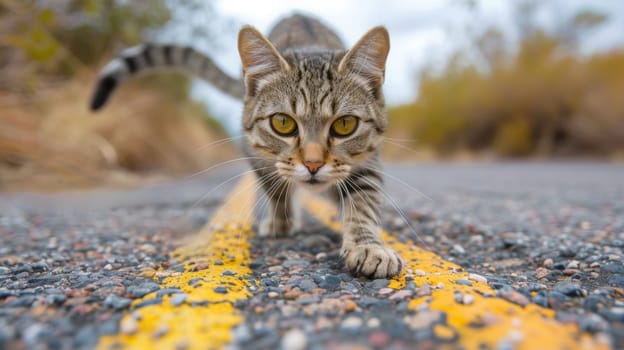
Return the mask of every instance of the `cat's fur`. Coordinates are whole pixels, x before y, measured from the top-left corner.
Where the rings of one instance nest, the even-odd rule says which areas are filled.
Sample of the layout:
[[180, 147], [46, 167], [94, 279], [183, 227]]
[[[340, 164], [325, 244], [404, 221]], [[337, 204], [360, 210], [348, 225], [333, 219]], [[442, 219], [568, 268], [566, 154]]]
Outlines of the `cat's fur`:
[[[342, 208], [344, 217], [344, 232], [341, 252], [347, 267], [353, 274], [385, 279], [398, 274], [404, 265], [401, 259], [392, 249], [385, 246], [380, 237], [380, 218], [383, 199], [379, 152], [387, 122], [382, 86], [389, 47], [389, 35], [384, 27], [370, 29], [348, 52], [334, 32], [317, 20], [301, 15], [294, 15], [277, 23], [267, 38], [251, 26], [245, 26], [239, 31], [238, 46], [243, 68], [243, 84], [227, 76], [208, 58], [187, 47], [146, 45], [124, 51], [119, 59], [114, 60], [102, 71], [92, 105], [94, 109], [101, 107], [117, 84], [127, 77], [142, 70], [159, 66], [183, 67], [204, 78], [226, 93], [244, 99], [243, 126], [245, 134], [244, 148], [270, 201], [269, 211], [259, 230], [260, 235], [286, 235], [297, 227], [291, 200], [297, 187], [329, 192]], [[331, 124], [345, 115], [357, 118], [356, 131], [345, 137], [336, 134]], [[280, 135], [270, 122], [276, 116], [290, 116], [296, 123], [296, 130], [287, 136]]]

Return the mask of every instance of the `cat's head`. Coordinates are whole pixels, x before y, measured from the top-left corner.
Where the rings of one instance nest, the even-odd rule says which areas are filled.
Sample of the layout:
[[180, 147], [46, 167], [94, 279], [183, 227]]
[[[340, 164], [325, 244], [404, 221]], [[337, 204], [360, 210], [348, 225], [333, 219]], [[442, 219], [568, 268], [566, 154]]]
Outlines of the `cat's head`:
[[256, 28], [246, 26], [241, 29], [238, 43], [246, 89], [243, 125], [248, 142], [257, 155], [275, 162], [278, 173], [284, 178], [319, 189], [324, 188], [348, 177], [353, 167], [361, 165], [378, 151], [387, 124], [382, 87], [389, 46], [389, 36], [385, 28], [377, 27], [370, 30], [347, 52], [308, 49], [279, 52]]

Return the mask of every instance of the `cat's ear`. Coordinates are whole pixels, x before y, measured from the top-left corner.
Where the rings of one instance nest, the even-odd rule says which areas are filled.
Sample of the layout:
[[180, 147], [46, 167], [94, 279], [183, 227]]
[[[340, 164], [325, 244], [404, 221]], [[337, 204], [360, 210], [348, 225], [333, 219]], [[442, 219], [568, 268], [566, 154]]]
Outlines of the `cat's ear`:
[[346, 54], [339, 64], [339, 71], [343, 71], [347, 70], [363, 77], [370, 82], [372, 86], [376, 88], [380, 87], [383, 83], [384, 78], [386, 61], [390, 47], [390, 41], [388, 32], [383, 26], [378, 26], [368, 31]]
[[243, 68], [243, 76], [248, 93], [252, 93], [255, 91], [257, 84], [262, 78], [271, 73], [281, 70], [288, 71], [290, 68], [288, 64], [266, 37], [253, 27], [246, 25], [240, 30], [238, 38], [238, 48]]

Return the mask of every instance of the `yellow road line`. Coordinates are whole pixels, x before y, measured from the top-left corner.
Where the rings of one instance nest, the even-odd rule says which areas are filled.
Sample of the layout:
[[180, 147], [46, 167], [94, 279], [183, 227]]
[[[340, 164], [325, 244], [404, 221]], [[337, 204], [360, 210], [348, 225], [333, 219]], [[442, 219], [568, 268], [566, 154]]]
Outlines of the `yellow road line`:
[[[253, 175], [243, 179], [226, 202], [199, 234], [193, 237], [181, 248], [174, 253], [174, 257], [185, 266], [185, 272], [159, 271], [154, 276], [162, 288], [178, 288], [187, 296], [184, 302], [177, 306], [172, 305], [172, 299], [182, 297], [182, 295], [163, 296], [161, 304], [144, 306], [124, 316], [120, 324], [121, 332], [116, 335], [101, 337], [97, 349], [219, 349], [231, 341], [231, 329], [243, 321], [243, 317], [232, 304], [234, 301], [248, 298], [251, 294], [247, 288], [255, 288], [248, 280], [251, 270], [247, 267], [251, 261], [249, 239], [252, 234], [251, 226], [255, 179]], [[131, 309], [142, 302], [156, 298], [156, 291], [132, 302]]]
[[[395, 289], [403, 289], [409, 276], [418, 287], [427, 284], [431, 286], [430, 294], [412, 299], [409, 304], [410, 309], [423, 312], [432, 310], [446, 314], [446, 324], [435, 326], [433, 330], [440, 338], [456, 339], [459, 346], [465, 349], [478, 349], [507, 348], [511, 346], [516, 349], [609, 349], [610, 345], [607, 339], [598, 339], [580, 330], [576, 325], [557, 322], [554, 318], [554, 311], [531, 304], [523, 307], [496, 296], [496, 292], [486, 283], [482, 281], [483, 277], [471, 275], [459, 266], [447, 261], [433, 253], [422, 249], [410, 241], [402, 243], [386, 232], [382, 232], [382, 238], [390, 246], [396, 250], [407, 263], [403, 273], [392, 279], [389, 287]], [[307, 193], [301, 197], [306, 209], [333, 230], [340, 232], [341, 226], [336, 217], [337, 210], [330, 202]], [[472, 286], [465, 285], [468, 280]]]

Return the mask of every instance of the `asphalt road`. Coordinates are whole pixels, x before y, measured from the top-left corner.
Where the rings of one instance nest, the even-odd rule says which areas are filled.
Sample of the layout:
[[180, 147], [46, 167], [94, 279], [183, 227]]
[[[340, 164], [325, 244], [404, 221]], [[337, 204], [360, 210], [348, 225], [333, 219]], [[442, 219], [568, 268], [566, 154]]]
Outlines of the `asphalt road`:
[[[553, 311], [557, 322], [574, 325], [596, 339], [620, 348], [624, 342], [624, 166], [598, 163], [498, 163], [480, 165], [432, 164], [388, 165], [386, 178], [388, 205], [383, 225], [401, 241], [407, 240], [485, 278], [500, 298], [524, 307], [532, 303]], [[231, 167], [189, 179], [132, 191], [99, 191], [50, 195], [16, 194], [0, 196], [0, 348], [93, 348], [103, 335], [130, 331], [122, 316], [138, 306], [129, 303], [161, 287], [154, 283], [154, 271], [175, 268], [179, 262], [171, 254], [184, 238], [196, 232], [225, 200], [245, 167]], [[234, 304], [245, 319], [231, 331], [231, 348], [429, 348], [441, 344], [462, 345], [457, 329], [443, 330], [445, 316], [415, 310], [409, 298], [426, 292], [419, 283], [408, 284], [396, 299], [386, 280], [366, 281], [352, 278], [343, 272], [337, 254], [340, 237], [311, 222], [307, 230], [290, 239], [270, 241], [251, 239], [251, 276], [260, 283], [248, 299]], [[520, 340], [509, 338], [496, 346], [510, 349]], [[181, 348], [192, 348], [192, 338], [175, 345]], [[337, 285], [328, 285], [328, 275], [335, 276]]]

